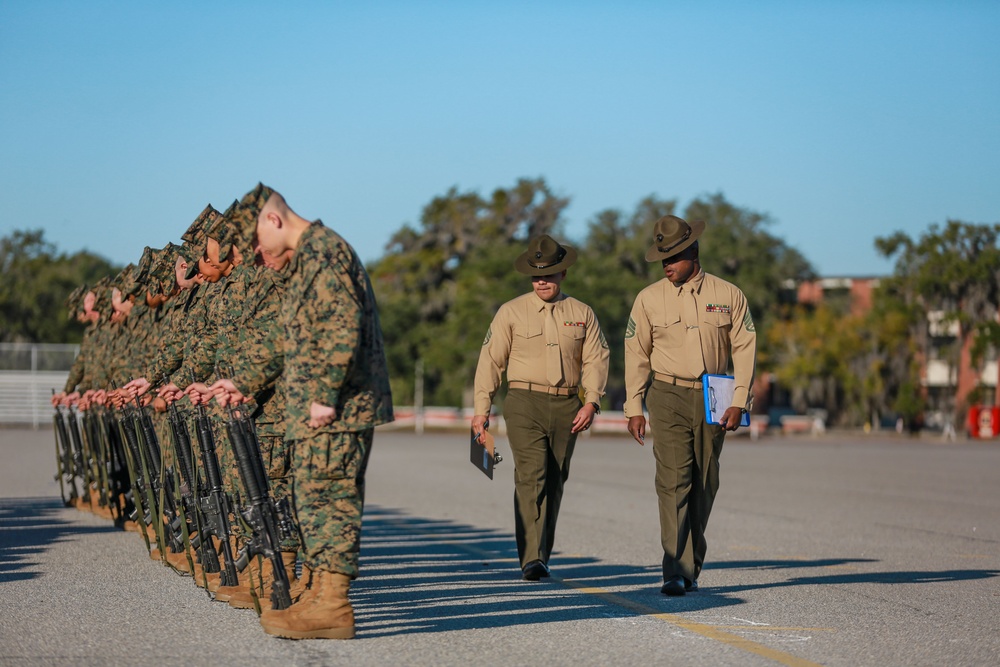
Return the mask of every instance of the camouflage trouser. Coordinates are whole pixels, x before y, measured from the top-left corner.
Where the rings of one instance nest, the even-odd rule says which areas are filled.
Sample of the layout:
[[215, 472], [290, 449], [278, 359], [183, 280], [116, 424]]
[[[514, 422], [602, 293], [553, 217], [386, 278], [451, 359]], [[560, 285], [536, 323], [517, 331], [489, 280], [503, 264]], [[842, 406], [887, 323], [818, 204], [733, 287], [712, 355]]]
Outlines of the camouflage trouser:
[[[283, 436], [271, 436], [257, 434], [262, 457], [267, 475], [272, 496], [279, 503], [283, 500], [287, 500], [289, 508], [294, 512], [292, 499], [291, 452], [285, 443]], [[299, 546], [298, 526], [296, 521], [296, 530], [291, 537], [283, 541], [281, 547], [283, 551], [297, 551]]]
[[313, 437], [287, 443], [292, 451], [293, 498], [302, 538], [304, 561], [311, 569], [345, 574], [353, 578], [357, 578], [364, 495], [364, 479], [373, 439], [373, 429], [363, 431], [340, 433], [318, 433]]

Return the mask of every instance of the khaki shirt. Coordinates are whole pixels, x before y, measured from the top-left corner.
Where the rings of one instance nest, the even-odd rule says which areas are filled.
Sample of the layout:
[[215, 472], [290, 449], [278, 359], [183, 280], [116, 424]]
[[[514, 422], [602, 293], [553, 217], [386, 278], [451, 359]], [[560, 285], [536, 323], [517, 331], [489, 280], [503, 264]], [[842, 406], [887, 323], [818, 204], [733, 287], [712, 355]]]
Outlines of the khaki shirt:
[[[734, 369], [735, 389], [732, 407], [749, 408], [756, 359], [756, 333], [746, 298], [738, 287], [702, 271], [683, 285], [677, 288], [666, 277], [641, 291], [634, 302], [625, 336], [625, 365], [626, 399], [624, 406], [626, 417], [641, 416], [643, 400], [653, 372], [695, 381], [703, 374], [727, 374], [731, 353]], [[693, 307], [684, 301], [693, 297]]]
[[[483, 343], [474, 383], [474, 409], [476, 415], [488, 415], [495, 394], [500, 385], [502, 374], [506, 370], [508, 380], [550, 386], [546, 373], [546, 339], [544, 334], [545, 302], [532, 291], [500, 306]], [[609, 349], [593, 310], [587, 304], [561, 293], [555, 300], [554, 316], [559, 330], [559, 344], [563, 374], [562, 387], [583, 387], [585, 403], [599, 403], [604, 393], [609, 368]]]

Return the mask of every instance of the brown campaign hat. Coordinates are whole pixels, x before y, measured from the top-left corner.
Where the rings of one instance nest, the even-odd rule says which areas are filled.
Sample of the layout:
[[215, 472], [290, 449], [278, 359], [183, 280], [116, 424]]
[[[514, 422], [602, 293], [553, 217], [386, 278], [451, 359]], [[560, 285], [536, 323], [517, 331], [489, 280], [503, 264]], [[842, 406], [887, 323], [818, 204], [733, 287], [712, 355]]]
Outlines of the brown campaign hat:
[[692, 245], [704, 231], [707, 224], [703, 221], [696, 221], [690, 224], [681, 218], [672, 215], [668, 215], [661, 218], [654, 223], [653, 236], [653, 244], [647, 251], [645, 258], [647, 262], [656, 262], [678, 254]]
[[558, 273], [566, 269], [577, 260], [577, 252], [572, 247], [561, 245], [548, 235], [542, 235], [530, 240], [528, 249], [515, 260], [514, 267], [520, 273], [531, 276], [542, 276]]

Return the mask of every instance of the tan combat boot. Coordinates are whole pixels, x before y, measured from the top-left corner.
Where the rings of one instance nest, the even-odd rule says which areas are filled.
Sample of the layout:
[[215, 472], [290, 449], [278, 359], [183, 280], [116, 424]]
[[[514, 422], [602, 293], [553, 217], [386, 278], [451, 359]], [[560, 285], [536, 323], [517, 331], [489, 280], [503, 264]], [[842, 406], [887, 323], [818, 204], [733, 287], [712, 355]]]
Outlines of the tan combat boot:
[[210, 583], [209, 590], [213, 592], [215, 601], [228, 602], [231, 596], [237, 593], [244, 592], [248, 593], [253, 578], [256, 578], [255, 566], [251, 564], [242, 572], [237, 572], [237, 584], [232, 586], [217, 586], [213, 591]]
[[293, 603], [298, 602], [306, 591], [309, 589], [311, 578], [311, 568], [303, 562], [302, 567], [302, 575], [293, 581], [290, 588], [290, 595]]
[[274, 612], [261, 616], [261, 625], [267, 634], [290, 639], [309, 639], [313, 638], [334, 639], [352, 639], [355, 635], [354, 615], [348, 597], [350, 579], [347, 575], [322, 571], [313, 571], [312, 576], [311, 596], [305, 596], [297, 603], [283, 612]]
[[[263, 593], [259, 586], [260, 580], [254, 575], [253, 585], [257, 587], [258, 595], [262, 609], [270, 609], [271, 586], [273, 581], [273, 567], [269, 559], [264, 561], [263, 570]], [[280, 552], [284, 568], [289, 581], [290, 595], [292, 589], [298, 582], [295, 571], [296, 552]], [[230, 606], [241, 609], [250, 609], [254, 607], [252, 593], [248, 590], [245, 592], [235, 593], [228, 598]]]

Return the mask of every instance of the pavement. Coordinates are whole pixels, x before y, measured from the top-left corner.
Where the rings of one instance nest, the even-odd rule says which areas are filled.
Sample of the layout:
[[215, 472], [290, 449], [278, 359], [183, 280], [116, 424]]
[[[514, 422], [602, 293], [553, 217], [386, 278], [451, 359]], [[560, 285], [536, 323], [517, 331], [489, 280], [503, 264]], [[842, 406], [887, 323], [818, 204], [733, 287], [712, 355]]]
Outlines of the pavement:
[[709, 552], [699, 592], [673, 599], [660, 595], [660, 547], [651, 450], [623, 437], [589, 435], [578, 442], [562, 507], [550, 580], [520, 581], [513, 535], [513, 466], [506, 440], [496, 438], [505, 457], [491, 482], [468, 462], [468, 438], [461, 434], [378, 431], [370, 463], [360, 576], [351, 589], [359, 636], [353, 641], [287, 641], [264, 635], [254, 613], [212, 601], [188, 579], [149, 559], [140, 536], [114, 529], [106, 520], [62, 506], [55, 481], [53, 435], [45, 430], [0, 430], [0, 665], [416, 665], [640, 665], [996, 665], [1000, 649], [1000, 443], [934, 441], [837, 433], [818, 437], [729, 438], [722, 455], [722, 485], [708, 530]]

